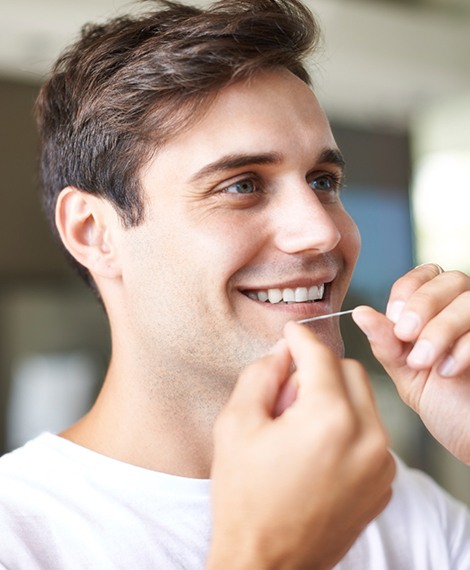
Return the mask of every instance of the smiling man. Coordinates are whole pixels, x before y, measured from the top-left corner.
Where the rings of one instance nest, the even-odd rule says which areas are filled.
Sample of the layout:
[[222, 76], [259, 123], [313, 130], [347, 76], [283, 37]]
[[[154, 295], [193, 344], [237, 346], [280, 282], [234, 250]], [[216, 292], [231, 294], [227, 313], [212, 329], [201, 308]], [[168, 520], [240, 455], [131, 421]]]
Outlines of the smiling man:
[[[238, 82], [221, 90], [202, 118], [166, 144], [142, 169], [142, 191], [145, 198], [145, 221], [130, 230], [118, 228], [120, 259], [127, 269], [121, 287], [93, 272], [103, 299], [113, 296], [112, 302], [105, 305], [123, 345], [133, 338], [140, 339], [130, 354], [133, 367], [137, 350], [148, 369], [142, 372], [153, 382], [164, 361], [164, 388], [169, 389], [191, 370], [191, 389], [205, 389], [212, 382], [211, 400], [220, 396], [223, 403], [241, 368], [267, 351], [281, 335], [285, 322], [339, 310], [358, 254], [359, 240], [356, 227], [341, 205], [339, 194], [343, 165], [327, 121], [308, 85], [286, 70], [259, 72], [248, 83]], [[59, 229], [74, 256], [88, 268], [95, 248], [83, 248], [82, 242], [70, 241], [78, 216], [69, 214], [89, 207], [89, 196], [70, 186], [58, 199]], [[338, 323], [327, 319], [318, 328], [318, 334], [340, 355], [342, 350]], [[158, 363], [149, 361], [158, 339]], [[178, 376], [169, 383], [168, 367]], [[124, 363], [117, 363], [121, 374]]]
[[[7, 568], [290, 568], [463, 569], [470, 565], [469, 513], [423, 475], [412, 472], [399, 462], [396, 470], [363, 367], [344, 358], [338, 319], [325, 319], [307, 328], [291, 322], [340, 310], [359, 251], [359, 234], [340, 200], [344, 161], [312, 89], [303, 62], [314, 47], [319, 32], [310, 12], [297, 0], [226, 1], [204, 10], [164, 1], [145, 17], [117, 19], [85, 30], [81, 39], [62, 56], [39, 95], [37, 110], [42, 142], [42, 173], [46, 210], [69, 258], [100, 297], [109, 319], [113, 353], [101, 392], [88, 415], [60, 435], [45, 434], [0, 461], [1, 529], [0, 563]], [[394, 379], [403, 398], [421, 414], [434, 434], [461, 460], [470, 461], [470, 437], [462, 406], [469, 402], [469, 278], [428, 265], [409, 272], [392, 289], [388, 317], [364, 307], [353, 316], [370, 339], [373, 350]]]

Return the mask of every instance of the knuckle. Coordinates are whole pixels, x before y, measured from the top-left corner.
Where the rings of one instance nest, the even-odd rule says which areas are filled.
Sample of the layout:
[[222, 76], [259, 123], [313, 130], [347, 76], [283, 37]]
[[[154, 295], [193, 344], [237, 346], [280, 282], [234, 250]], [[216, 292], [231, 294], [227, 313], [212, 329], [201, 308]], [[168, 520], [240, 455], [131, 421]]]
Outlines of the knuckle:
[[415, 287], [411, 284], [409, 278], [401, 277], [392, 285], [390, 292], [390, 299], [398, 299], [407, 298], [410, 293], [412, 292]]
[[407, 307], [407, 310], [419, 310], [422, 306], [426, 307], [434, 298], [434, 292], [424, 289], [420, 289], [415, 291], [413, 295], [413, 299], [412, 300], [409, 307]]
[[327, 431], [328, 436], [336, 440], [336, 441], [346, 443], [355, 440], [360, 430], [360, 423], [357, 417], [353, 414], [350, 406], [348, 402], [344, 400], [336, 401], [335, 405], [329, 409], [328, 418], [324, 425], [325, 431]]
[[434, 343], [440, 347], [445, 347], [454, 343], [457, 337], [461, 337], [467, 333], [469, 325], [468, 320], [463, 314], [466, 307], [470, 306], [470, 291], [465, 291], [452, 303], [425, 327], [422, 332], [422, 336], [428, 338], [432, 338]]
[[390, 444], [388, 435], [380, 424], [377, 429], [373, 433], [370, 444], [371, 453], [378, 462], [379, 463], [384, 462], [388, 462], [390, 458], [389, 448], [389, 444]]
[[371, 445], [370, 458], [371, 463], [374, 467], [377, 474], [381, 474], [381, 477], [389, 484], [392, 482], [395, 476], [396, 468], [394, 460], [389, 450], [388, 442], [385, 437], [380, 440], [376, 440], [375, 445]]
[[[462, 300], [466, 303], [470, 303], [470, 289], [466, 289], [461, 295], [462, 296]], [[470, 280], [469, 282], [469, 287], [470, 285]]]
[[365, 433], [364, 437], [361, 443], [361, 447], [365, 462], [371, 465], [374, 465], [376, 470], [380, 472], [385, 468], [389, 467], [391, 461], [394, 462], [389, 450], [390, 443], [388, 434], [378, 418]]
[[423, 274], [423, 267], [420, 267], [413, 270], [398, 278], [391, 287], [390, 298], [395, 299], [406, 299], [416, 291], [423, 284], [428, 280]]
[[328, 398], [323, 401], [320, 408], [326, 412], [316, 415], [316, 420], [305, 424], [302, 435], [302, 438], [308, 446], [315, 447], [319, 441], [329, 441], [331, 444], [330, 449], [336, 449], [336, 450], [348, 448], [354, 440], [359, 429], [358, 421], [356, 421], [347, 403], [344, 401]]
[[470, 286], [470, 278], [466, 274], [461, 271], [457, 270], [451, 270], [445, 272], [446, 279], [451, 279], [456, 285], [461, 287], [459, 288], [465, 289]]
[[468, 331], [458, 339], [452, 348], [458, 357], [460, 361], [467, 363], [470, 362], [470, 331]]
[[423, 332], [422, 336], [431, 339], [435, 345], [441, 348], [446, 346], [454, 341], [455, 331], [460, 328], [461, 316], [458, 312], [448, 311], [446, 315], [442, 315], [435, 323], [431, 323]]

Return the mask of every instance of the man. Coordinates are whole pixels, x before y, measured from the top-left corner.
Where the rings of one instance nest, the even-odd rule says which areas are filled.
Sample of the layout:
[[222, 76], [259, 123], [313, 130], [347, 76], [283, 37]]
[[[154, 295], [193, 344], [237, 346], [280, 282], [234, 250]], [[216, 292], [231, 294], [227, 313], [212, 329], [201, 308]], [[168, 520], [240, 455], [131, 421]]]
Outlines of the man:
[[[309, 12], [296, 0], [229, 1], [203, 11], [166, 2], [143, 18], [124, 18], [85, 30], [83, 38], [62, 57], [39, 95], [38, 111], [42, 145], [42, 172], [46, 209], [72, 261], [98, 294], [109, 318], [113, 350], [103, 388], [90, 413], [59, 436], [46, 434], [1, 460], [2, 501], [0, 562], [7, 568], [333, 568], [466, 568], [470, 565], [469, 513], [425, 477], [399, 464], [396, 471], [363, 369], [357, 363], [341, 359], [343, 349], [337, 319], [326, 319], [308, 328], [291, 321], [339, 311], [360, 249], [357, 229], [341, 205], [339, 194], [344, 164], [324, 114], [309, 86], [303, 60], [317, 42], [318, 30]], [[469, 278], [428, 264], [410, 272], [392, 288], [388, 318], [368, 308], [357, 309], [353, 318], [369, 337], [373, 350], [395, 381], [404, 399], [418, 411], [434, 434], [460, 459], [469, 462], [470, 439], [465, 411], [469, 398]], [[212, 473], [212, 531], [208, 476]]]

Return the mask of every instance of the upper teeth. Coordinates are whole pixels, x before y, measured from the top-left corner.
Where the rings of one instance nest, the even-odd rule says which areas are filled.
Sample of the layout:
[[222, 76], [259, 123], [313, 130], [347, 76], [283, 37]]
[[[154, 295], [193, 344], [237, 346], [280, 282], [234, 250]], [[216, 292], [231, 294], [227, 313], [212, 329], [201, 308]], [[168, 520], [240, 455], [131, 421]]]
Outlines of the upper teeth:
[[324, 284], [322, 284], [317, 286], [315, 285], [308, 288], [306, 287], [289, 288], [281, 289], [271, 289], [247, 292], [247, 294], [251, 299], [275, 304], [281, 302], [303, 302], [314, 301], [322, 299], [324, 294]]

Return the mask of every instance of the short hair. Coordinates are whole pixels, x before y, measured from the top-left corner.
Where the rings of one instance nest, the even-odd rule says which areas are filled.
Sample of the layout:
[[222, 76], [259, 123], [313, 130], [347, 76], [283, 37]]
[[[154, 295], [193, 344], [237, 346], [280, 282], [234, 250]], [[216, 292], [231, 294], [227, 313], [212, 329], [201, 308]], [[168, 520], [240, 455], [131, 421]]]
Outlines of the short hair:
[[[310, 80], [305, 63], [306, 56], [319, 44], [319, 28], [311, 12], [298, 0], [222, 0], [204, 9], [164, 0], [153, 0], [154, 8], [146, 14], [114, 18], [103, 24], [85, 25], [79, 39], [61, 55], [41, 89], [35, 106], [40, 140], [40, 176], [44, 209], [56, 236], [54, 216], [58, 195], [63, 188], [71, 186], [109, 200], [115, 207], [125, 228], [135, 226], [144, 219], [145, 203], [139, 176], [142, 168], [159, 148], [202, 115], [221, 88], [252, 76], [263, 69], [286, 68], [309, 85]], [[75, 260], [71, 260], [81, 275], [93, 287], [89, 272]]]

